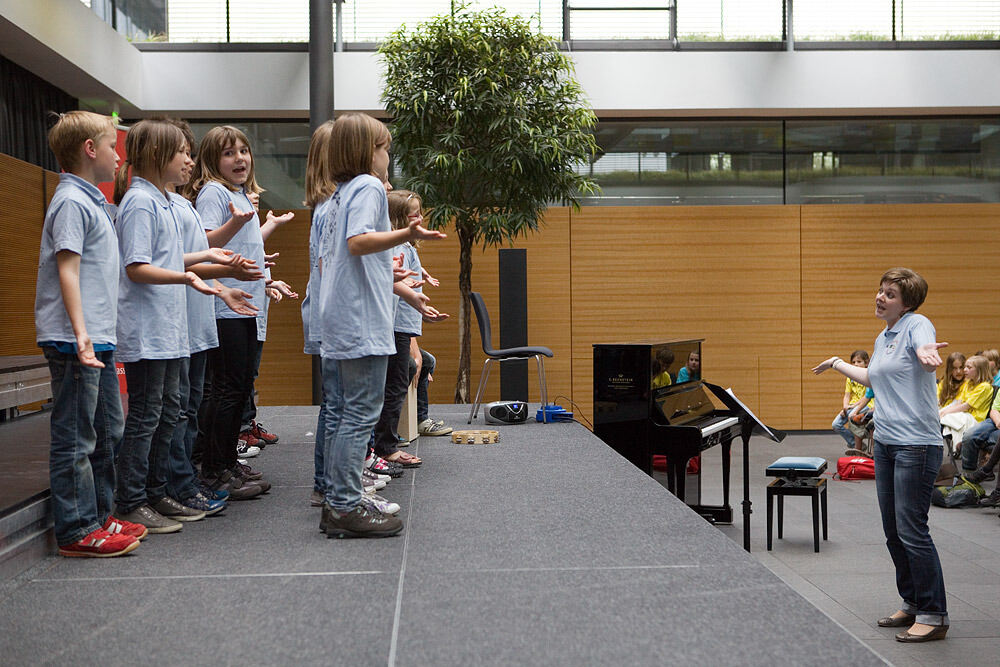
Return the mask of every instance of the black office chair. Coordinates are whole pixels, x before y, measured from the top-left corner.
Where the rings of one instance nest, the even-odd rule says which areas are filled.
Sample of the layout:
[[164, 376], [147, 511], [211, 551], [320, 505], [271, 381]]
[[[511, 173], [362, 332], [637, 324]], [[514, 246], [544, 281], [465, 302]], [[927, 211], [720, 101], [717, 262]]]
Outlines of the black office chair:
[[476, 292], [470, 292], [470, 299], [477, 318], [483, 348], [486, 358], [475, 398], [468, 422], [470, 424], [477, 415], [483, 393], [489, 375], [491, 363], [513, 360], [525, 360], [533, 357], [536, 361], [538, 369], [542, 406], [547, 405], [547, 390], [542, 357], [553, 357], [553, 353], [548, 347], [520, 347], [497, 350], [492, 348], [491, 339], [491, 327], [489, 315], [484, 302], [480, 294]]

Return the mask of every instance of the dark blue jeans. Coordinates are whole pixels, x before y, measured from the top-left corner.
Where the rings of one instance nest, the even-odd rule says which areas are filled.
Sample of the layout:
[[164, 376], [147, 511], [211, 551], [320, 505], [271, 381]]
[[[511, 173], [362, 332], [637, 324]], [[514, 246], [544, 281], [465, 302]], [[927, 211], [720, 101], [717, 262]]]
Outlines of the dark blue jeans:
[[887, 546], [896, 569], [897, 590], [903, 601], [900, 610], [916, 616], [916, 622], [931, 625], [948, 625], [945, 588], [939, 557], [930, 535], [927, 522], [932, 490], [943, 458], [943, 448], [939, 446], [916, 446], [884, 445], [876, 440], [874, 455], [877, 493]]
[[962, 467], [967, 473], [978, 469], [978, 460], [980, 451], [987, 447], [995, 446], [1000, 438], [1000, 431], [988, 416], [986, 419], [970, 429], [964, 434], [962, 442]]
[[208, 352], [202, 351], [182, 360], [179, 382], [180, 412], [171, 442], [169, 456], [169, 473], [167, 491], [170, 496], [179, 500], [187, 500], [198, 493], [197, 476], [192, 460], [193, 446], [198, 433], [198, 412], [202, 401], [204, 386], [204, 378]]
[[373, 448], [379, 456], [386, 458], [398, 451], [396, 444], [398, 440], [397, 428], [402, 408], [407, 392], [410, 378], [408, 365], [411, 334], [396, 331], [394, 335], [396, 350], [395, 354], [387, 357], [387, 368], [383, 383], [384, 395], [381, 413], [375, 426]]
[[115, 497], [117, 511], [123, 515], [147, 503], [153, 504], [165, 497], [169, 466], [168, 461], [170, 445], [180, 412], [179, 385], [182, 359], [146, 359], [124, 364], [128, 386], [128, 411], [122, 441], [116, 456], [117, 472], [117, 485]]
[[258, 340], [254, 354], [252, 376], [250, 389], [247, 401], [244, 407], [241, 419], [241, 430], [249, 430], [257, 415], [257, 410], [254, 393], [254, 384], [259, 374], [259, 370], [264, 342]]
[[123, 414], [113, 351], [97, 352], [95, 357], [106, 366], [102, 369], [81, 366], [76, 354], [62, 354], [52, 347], [44, 347], [43, 351], [49, 365], [53, 402], [50, 420], [50, 482], [56, 542], [63, 546], [76, 542], [103, 525], [112, 511], [115, 480], [114, 453], [122, 437]]
[[[436, 359], [432, 354], [421, 348], [420, 350], [422, 361], [421, 372], [417, 382], [417, 424], [429, 418], [428, 382], [429, 384], [428, 376], [433, 374], [436, 366]], [[411, 380], [416, 371], [416, 363], [411, 357], [409, 363], [409, 375]]]

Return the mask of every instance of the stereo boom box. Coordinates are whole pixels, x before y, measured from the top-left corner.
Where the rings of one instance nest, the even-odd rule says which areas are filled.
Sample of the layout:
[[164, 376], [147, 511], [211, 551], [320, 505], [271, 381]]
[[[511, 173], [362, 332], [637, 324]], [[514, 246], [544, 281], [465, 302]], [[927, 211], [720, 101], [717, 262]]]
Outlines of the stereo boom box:
[[526, 422], [528, 414], [528, 407], [526, 402], [514, 401], [497, 401], [489, 403], [485, 406], [484, 413], [486, 422], [492, 424], [518, 424]]

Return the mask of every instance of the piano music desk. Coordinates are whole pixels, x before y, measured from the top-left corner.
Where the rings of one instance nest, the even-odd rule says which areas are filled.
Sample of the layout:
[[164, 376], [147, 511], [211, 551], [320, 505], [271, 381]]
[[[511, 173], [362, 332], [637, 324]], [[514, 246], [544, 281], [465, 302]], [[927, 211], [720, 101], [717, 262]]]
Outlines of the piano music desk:
[[[777, 535], [780, 540], [783, 534], [783, 500], [785, 495], [798, 496], [810, 496], [812, 500], [812, 513], [814, 550], [817, 554], [820, 550], [819, 530], [820, 508], [822, 515], [823, 540], [828, 540], [827, 480], [819, 476], [826, 469], [827, 463], [824, 459], [816, 459], [816, 463], [808, 467], [781, 467], [784, 460], [780, 459], [766, 469], [766, 475], [777, 477], [767, 486], [767, 550], [772, 550], [773, 505], [775, 496], [778, 500], [777, 514], [778, 518], [778, 528]], [[795, 457], [783, 457], [783, 459], [792, 459]]]

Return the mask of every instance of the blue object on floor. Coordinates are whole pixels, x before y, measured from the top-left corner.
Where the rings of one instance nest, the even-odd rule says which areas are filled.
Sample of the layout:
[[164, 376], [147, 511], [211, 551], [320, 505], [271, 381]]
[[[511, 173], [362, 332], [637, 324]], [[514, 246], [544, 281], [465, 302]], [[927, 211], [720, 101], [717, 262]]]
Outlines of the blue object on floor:
[[546, 404], [538, 409], [536, 413], [536, 422], [546, 423], [550, 423], [558, 421], [573, 421], [573, 413], [568, 411], [560, 405], [552, 404]]

